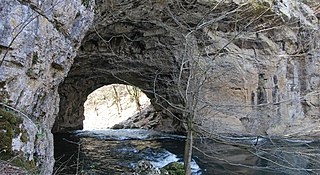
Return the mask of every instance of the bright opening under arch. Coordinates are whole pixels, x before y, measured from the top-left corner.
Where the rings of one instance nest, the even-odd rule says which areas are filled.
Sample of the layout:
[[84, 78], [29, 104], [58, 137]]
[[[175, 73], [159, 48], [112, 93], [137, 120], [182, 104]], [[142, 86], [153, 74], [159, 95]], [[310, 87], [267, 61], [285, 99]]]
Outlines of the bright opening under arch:
[[114, 84], [110, 85], [104, 86], [97, 89], [88, 95], [87, 99], [84, 104], [84, 113], [85, 119], [83, 122], [83, 130], [94, 130], [107, 129], [112, 127], [116, 124], [120, 123], [135, 115], [137, 115], [144, 109], [150, 105], [150, 99], [138, 88], [133, 86], [118, 84]]

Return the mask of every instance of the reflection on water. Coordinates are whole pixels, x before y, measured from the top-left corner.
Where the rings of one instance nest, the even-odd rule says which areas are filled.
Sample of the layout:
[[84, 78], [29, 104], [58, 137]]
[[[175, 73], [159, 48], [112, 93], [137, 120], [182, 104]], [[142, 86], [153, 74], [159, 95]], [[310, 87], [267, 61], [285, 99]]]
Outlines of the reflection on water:
[[[171, 162], [183, 162], [182, 158], [184, 147], [184, 137], [143, 130], [106, 130], [102, 131], [80, 131], [70, 134], [61, 134], [55, 135], [55, 156], [56, 160], [55, 171], [59, 174], [88, 174], [92, 175], [109, 174], [131, 174], [136, 163], [140, 160], [147, 160], [157, 167], [162, 167]], [[310, 139], [306, 140], [288, 139], [274, 139], [259, 137], [224, 137], [217, 141], [210, 141], [209, 139], [199, 140], [195, 143], [194, 158], [192, 165], [193, 174], [202, 174], [206, 175], [223, 174], [247, 174], [251, 175], [298, 174], [316, 174], [320, 173], [320, 159], [319, 152], [320, 142]]]
[[308, 140], [288, 139], [274, 139], [259, 137], [261, 138], [251, 137], [230, 137], [228, 138], [224, 137], [224, 143], [211, 141], [202, 142], [197, 144], [198, 148], [196, 148], [194, 152], [197, 156], [199, 165], [203, 168], [203, 174], [234, 174], [257, 175], [297, 175], [320, 174], [320, 142], [309, 139]]
[[[100, 174], [132, 174], [133, 169], [138, 161], [143, 160], [150, 161], [155, 167], [160, 168], [172, 162], [183, 162], [184, 137], [182, 136], [163, 134], [155, 131], [139, 130], [130, 130], [125, 129], [121, 130], [79, 131], [72, 134], [59, 134], [55, 135], [55, 156], [56, 160], [55, 171], [60, 172], [57, 174], [76, 174], [77, 171], [83, 174], [97, 175]], [[193, 159], [192, 166], [192, 171], [194, 175], [201, 175], [201, 170], [197, 163]], [[80, 150], [80, 154], [78, 156], [78, 149]], [[77, 158], [79, 158], [79, 162], [77, 165]], [[68, 151], [63, 149], [68, 147]]]

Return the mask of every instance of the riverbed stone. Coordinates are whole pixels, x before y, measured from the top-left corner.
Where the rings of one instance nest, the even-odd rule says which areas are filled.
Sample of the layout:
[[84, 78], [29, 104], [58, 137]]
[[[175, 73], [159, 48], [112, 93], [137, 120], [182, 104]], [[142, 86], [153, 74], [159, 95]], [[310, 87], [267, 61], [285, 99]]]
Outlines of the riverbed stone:
[[140, 160], [142, 161], [137, 162], [137, 164], [134, 169], [133, 175], [160, 175], [161, 173], [159, 169], [154, 167], [151, 163], [151, 162], [144, 160]]
[[162, 175], [184, 175], [184, 165], [181, 163], [176, 162], [173, 162], [169, 163], [169, 164], [165, 166], [160, 169]]

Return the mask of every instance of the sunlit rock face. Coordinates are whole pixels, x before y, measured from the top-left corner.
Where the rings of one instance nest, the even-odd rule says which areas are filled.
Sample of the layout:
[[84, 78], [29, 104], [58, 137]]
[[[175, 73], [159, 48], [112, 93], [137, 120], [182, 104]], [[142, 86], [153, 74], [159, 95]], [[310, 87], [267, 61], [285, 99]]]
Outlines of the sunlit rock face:
[[[242, 20], [240, 25], [246, 25], [245, 31], [241, 31], [241, 27], [233, 25], [231, 18], [226, 17], [225, 21], [218, 22], [204, 29], [210, 39], [207, 40], [209, 44], [204, 47], [204, 55], [214, 55], [202, 58], [207, 62], [211, 62], [210, 72], [212, 76], [209, 76], [203, 88], [205, 92], [201, 94], [203, 105], [202, 117], [198, 118], [197, 122], [208, 129], [216, 130], [216, 132], [270, 135], [299, 135], [312, 134], [319, 135], [319, 98], [320, 77], [319, 41], [319, 24], [315, 13], [307, 5], [298, 3], [294, 1], [282, 1], [270, 6], [272, 11], [273, 18], [268, 9], [253, 5], [253, 11], [249, 12], [248, 17], [258, 12], [266, 15], [256, 20], [244, 20], [245, 13], [241, 14]], [[241, 19], [236, 14], [231, 16], [235, 19]], [[223, 49], [223, 53], [215, 54]]]
[[[187, 73], [180, 76], [180, 71], [187, 65], [183, 61], [196, 58], [203, 62], [203, 66], [197, 67], [198, 71], [206, 71], [205, 75], [206, 79], [199, 94], [196, 121], [201, 126], [215, 132], [222, 133], [228, 133], [270, 135], [296, 135], [312, 132], [317, 132], [319, 112], [319, 43], [315, 41], [319, 38], [319, 29], [316, 8], [314, 4], [307, 5], [293, 1], [274, 2], [268, 1], [259, 2], [237, 1], [227, 1], [217, 6], [214, 11], [210, 11], [210, 7], [217, 5], [215, 1], [200, 1], [192, 3], [175, 3], [158, 1], [138, 2], [99, 1], [94, 24], [83, 41], [74, 63], [66, 79], [59, 89], [60, 99], [60, 111], [53, 131], [64, 131], [83, 128], [83, 105], [88, 94], [101, 86], [116, 83], [132, 85], [137, 86], [145, 92], [158, 112], [162, 111], [164, 118], [176, 116], [181, 118], [182, 112], [176, 109], [187, 103], [183, 97], [186, 86], [179, 86], [177, 82], [187, 80]], [[165, 122], [158, 125], [173, 126], [181, 126], [181, 122], [177, 121]], [[165, 101], [174, 105], [162, 106]], [[160, 120], [155, 117], [156, 122]]]
[[[161, 111], [168, 106], [167, 102], [181, 106], [181, 101], [179, 95], [176, 91], [175, 80], [179, 72], [180, 53], [183, 49], [183, 40], [182, 36], [179, 32], [166, 27], [155, 21], [159, 20], [157, 13], [161, 14], [160, 8], [156, 6], [156, 2], [131, 2], [122, 4], [120, 1], [113, 5], [106, 1], [96, 5], [98, 7], [95, 19], [95, 23], [85, 37], [75, 59], [75, 61], [64, 82], [59, 88], [60, 100], [60, 111], [53, 130], [55, 132], [61, 132], [83, 128], [84, 110], [83, 106], [89, 94], [100, 87], [116, 83], [136, 86], [144, 92], [151, 101], [156, 110]], [[179, 129], [180, 122], [175, 119], [169, 124]], [[119, 13], [122, 8], [129, 8], [133, 14]], [[131, 19], [121, 20], [130, 16]], [[154, 11], [153, 8], [159, 9]], [[168, 118], [168, 114], [164, 117]]]
[[56, 116], [58, 112], [59, 101], [58, 86], [63, 80], [69, 70], [85, 32], [92, 21], [93, 17], [93, 13], [91, 8], [83, 6], [81, 0], [59, 1], [33, 0], [27, 1], [21, 0], [4, 0], [0, 2], [0, 56], [1, 60], [0, 71], [0, 101], [22, 112], [31, 119], [30, 120], [25, 117], [24, 126], [28, 134], [28, 141], [20, 145], [18, 151], [23, 151], [27, 158], [26, 160], [32, 161], [36, 160], [40, 168], [41, 174], [51, 174], [54, 161], [53, 158], [53, 143], [51, 131]]
[[[319, 90], [320, 82], [319, 10], [317, 1], [309, 1], [279, 0], [265, 0], [257, 1], [235, 0], [218, 1], [212, 0], [184, 1], [164, 1], [160, 0], [150, 1], [121, 1], [97, 0], [94, 8], [93, 0], [83, 1], [79, 0], [61, 1], [30, 1], [6, 0], [0, 2], [0, 57], [3, 61], [0, 68], [0, 99], [7, 104], [27, 114], [41, 131], [41, 139], [36, 139], [36, 129], [30, 125], [25, 129], [31, 133], [27, 152], [23, 150], [31, 160], [33, 155], [37, 155], [43, 174], [51, 174], [53, 163], [53, 149], [51, 128], [55, 133], [83, 128], [84, 112], [83, 105], [88, 95], [99, 87], [115, 83], [133, 85], [139, 88], [147, 95], [155, 109], [154, 126], [164, 130], [169, 127], [174, 129], [183, 128], [180, 121], [182, 117], [181, 110], [187, 102], [183, 97], [186, 93], [178, 93], [186, 89], [189, 66], [186, 61], [196, 58], [199, 66], [197, 72], [205, 71], [206, 79], [199, 94], [196, 118], [196, 123], [209, 131], [221, 133], [285, 135], [319, 135]], [[176, 85], [183, 81], [182, 86]]]
[[104, 86], [96, 90], [89, 95], [84, 105], [84, 113], [85, 119], [83, 122], [83, 130], [93, 130], [110, 129], [115, 125], [120, 123], [135, 115], [142, 115], [144, 110], [150, 105], [150, 101], [146, 95], [137, 88], [132, 86], [116, 84], [113, 84], [108, 86]]

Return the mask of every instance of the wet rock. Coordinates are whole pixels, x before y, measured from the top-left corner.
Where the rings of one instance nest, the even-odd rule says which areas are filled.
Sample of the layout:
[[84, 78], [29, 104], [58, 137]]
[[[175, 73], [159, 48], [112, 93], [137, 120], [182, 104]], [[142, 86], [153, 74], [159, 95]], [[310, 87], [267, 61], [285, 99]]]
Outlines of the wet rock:
[[172, 162], [160, 169], [162, 175], [184, 175], [184, 168], [183, 164], [176, 162]]
[[160, 175], [161, 173], [159, 169], [154, 167], [149, 161], [148, 161], [143, 160], [139, 161], [134, 169], [134, 171], [133, 175]]

